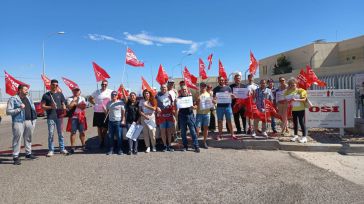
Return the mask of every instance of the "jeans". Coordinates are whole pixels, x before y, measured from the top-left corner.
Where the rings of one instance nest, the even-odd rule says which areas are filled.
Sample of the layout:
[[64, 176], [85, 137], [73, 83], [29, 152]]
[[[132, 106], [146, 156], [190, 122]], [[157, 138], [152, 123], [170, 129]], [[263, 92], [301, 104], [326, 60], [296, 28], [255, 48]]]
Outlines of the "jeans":
[[59, 144], [59, 148], [61, 152], [62, 151], [65, 150], [64, 141], [64, 137], [62, 133], [63, 118], [59, 118], [55, 119], [47, 119], [48, 129], [48, 147], [49, 151], [54, 151], [54, 145], [53, 143], [55, 127], [57, 130]]
[[[138, 139], [135, 140], [137, 141], [133, 141], [133, 140], [128, 138], [129, 150], [130, 151], [132, 151], [137, 152], [138, 150]], [[128, 124], [126, 125], [127, 127], [127, 131], [128, 131], [131, 125], [132, 124]]]
[[234, 121], [236, 127], [238, 132], [241, 132], [240, 117], [242, 120], [242, 122], [244, 131], [246, 131], [246, 117], [244, 116], [245, 112], [245, 107], [243, 108], [236, 113], [233, 113]]
[[117, 152], [120, 151], [122, 151], [122, 132], [121, 121], [109, 121], [108, 126], [108, 146], [109, 152], [111, 152], [113, 151], [114, 141], [114, 136], [116, 133], [117, 141]]
[[189, 128], [191, 136], [192, 136], [193, 144], [197, 149], [199, 146], [199, 145], [196, 133], [196, 127], [194, 115], [192, 114], [184, 115], [186, 114], [180, 114], [179, 113], [178, 118], [180, 122], [181, 134], [182, 140], [184, 147], [187, 147], [188, 145], [187, 136], [186, 138], [187, 127]]
[[272, 115], [271, 120], [271, 125], [272, 131], [276, 131], [276, 127], [275, 129], [276, 125], [275, 119]]

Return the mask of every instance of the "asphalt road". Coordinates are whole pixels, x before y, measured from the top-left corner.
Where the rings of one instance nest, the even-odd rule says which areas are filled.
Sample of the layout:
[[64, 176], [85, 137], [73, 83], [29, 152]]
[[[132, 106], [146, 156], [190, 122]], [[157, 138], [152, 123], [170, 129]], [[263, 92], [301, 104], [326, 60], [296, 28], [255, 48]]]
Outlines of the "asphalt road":
[[[22, 161], [22, 166], [15, 166], [11, 164], [11, 155], [2, 152], [0, 158], [4, 160], [0, 165], [0, 203], [99, 203], [103, 202], [112, 203], [331, 203], [364, 203], [364, 187], [346, 180], [327, 170], [319, 168], [303, 160], [292, 157], [289, 153], [280, 151], [273, 151], [231, 150], [210, 148], [198, 154], [192, 152], [140, 153], [136, 156], [119, 156], [115, 155], [107, 156], [102, 152], [91, 151], [87, 154], [79, 153], [69, 156], [64, 156], [57, 154], [51, 158], [41, 156], [35, 161]], [[39, 120], [36, 130], [33, 144], [38, 144], [35, 148], [40, 155], [46, 149], [47, 139], [47, 132], [44, 120]], [[4, 122], [0, 127], [0, 151], [9, 150], [11, 135], [9, 123]], [[89, 137], [93, 137], [96, 131], [92, 127], [88, 133]]]

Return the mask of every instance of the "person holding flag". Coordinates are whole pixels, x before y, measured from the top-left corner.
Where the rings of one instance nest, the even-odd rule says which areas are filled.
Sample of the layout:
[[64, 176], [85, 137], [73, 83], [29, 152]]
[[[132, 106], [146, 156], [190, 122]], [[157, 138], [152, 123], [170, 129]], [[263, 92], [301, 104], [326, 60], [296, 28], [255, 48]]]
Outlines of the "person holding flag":
[[[254, 82], [254, 76], [253, 74], [249, 74], [248, 77], [248, 81], [247, 88], [249, 89], [249, 93], [250, 95], [254, 95], [255, 91], [258, 87], [259, 86], [255, 83]], [[248, 124], [248, 129], [247, 133], [248, 135], [252, 134], [252, 130], [253, 128], [251, 126], [251, 119], [252, 119], [254, 118], [247, 118]]]
[[[233, 113], [235, 125], [237, 129], [237, 134], [246, 134], [246, 118], [244, 114], [245, 114], [245, 106], [242, 106], [241, 109], [234, 113]], [[230, 87], [233, 91], [234, 89], [235, 88], [247, 88], [247, 86], [246, 85], [241, 83], [241, 75], [242, 74], [238, 73], [234, 75], [234, 81], [235, 83], [230, 85]], [[240, 121], [240, 117], [241, 117], [244, 131], [242, 133], [241, 128]], [[237, 100], [233, 98], [231, 106], [234, 107], [235, 104]]]
[[93, 126], [98, 128], [98, 134], [100, 141], [100, 149], [104, 147], [108, 128], [108, 117], [107, 119], [106, 114], [104, 111], [106, 104], [112, 99], [110, 98], [112, 90], [107, 88], [108, 84], [108, 80], [102, 80], [101, 85], [101, 89], [97, 90], [94, 92], [92, 94], [89, 98], [89, 101], [94, 105]]
[[64, 113], [66, 110], [66, 100], [62, 92], [57, 92], [58, 84], [58, 80], [52, 78], [51, 83], [51, 90], [43, 95], [41, 100], [42, 108], [46, 111], [47, 115], [48, 133], [48, 152], [46, 156], [50, 157], [54, 155], [54, 148], [53, 141], [55, 128], [57, 130], [60, 152], [61, 154], [68, 155], [68, 151], [65, 148], [64, 141], [64, 137], [62, 131]]
[[7, 115], [11, 115], [12, 119], [12, 125], [13, 141], [12, 139], [13, 157], [14, 165], [20, 165], [21, 163], [19, 156], [21, 145], [21, 139], [23, 136], [25, 147], [26, 155], [26, 159], [36, 159], [36, 157], [32, 154], [31, 149], [31, 144], [37, 116], [35, 109], [34, 104], [30, 97], [28, 97], [28, 87], [22, 84], [18, 85], [18, 91], [17, 95], [10, 97], [7, 104], [6, 113]]

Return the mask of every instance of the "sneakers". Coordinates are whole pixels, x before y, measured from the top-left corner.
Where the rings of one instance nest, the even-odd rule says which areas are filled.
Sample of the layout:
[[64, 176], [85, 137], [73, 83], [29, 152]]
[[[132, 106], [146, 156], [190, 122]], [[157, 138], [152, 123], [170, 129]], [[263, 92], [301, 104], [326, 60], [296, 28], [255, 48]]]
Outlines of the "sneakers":
[[46, 156], [47, 157], [51, 157], [55, 154], [54, 153], [53, 151], [49, 151]]
[[152, 150], [152, 152], [156, 152], [156, 147], [153, 147]]
[[146, 151], [145, 152], [145, 153], [149, 153], [150, 151], [150, 147], [147, 147]]
[[66, 149], [62, 150], [61, 149], [60, 153], [66, 156], [70, 154], [69, 153]]
[[299, 143], [307, 143], [307, 138], [308, 137], [304, 136], [299, 140]]
[[75, 149], [73, 148], [71, 149], [70, 149], [69, 153], [72, 154], [76, 153], [75, 152]]
[[117, 154], [119, 155], [123, 155], [123, 151], [121, 150], [119, 150]]
[[167, 146], [165, 146], [162, 151], [162, 152], [166, 152], [167, 150]]
[[132, 151], [133, 155], [137, 155], [138, 153], [138, 151]]
[[38, 158], [32, 154], [27, 154], [25, 157], [26, 159], [33, 160]]
[[113, 153], [112, 149], [111, 151], [109, 151], [105, 154], [108, 155], [112, 155]]
[[208, 146], [206, 142], [203, 144], [203, 148], [208, 149]]
[[290, 140], [293, 142], [294, 142], [298, 139], [298, 135], [294, 135], [292, 139]]
[[167, 147], [167, 151], [172, 152], [174, 152], [174, 149], [172, 147], [168, 146]]
[[262, 134], [264, 137], [268, 138], [268, 136], [267, 132], [264, 131]]
[[253, 138], [256, 138], [256, 134], [254, 130], [251, 135]]
[[19, 157], [14, 157], [13, 159], [14, 163], [12, 164], [17, 165], [21, 165], [21, 161], [20, 161]]
[[188, 151], [188, 146], [184, 146], [182, 150], [184, 152]]
[[194, 151], [196, 153], [200, 153], [200, 148], [198, 147], [196, 147]]
[[133, 152], [129, 151], [128, 150], [127, 155], [131, 155], [131, 153]]

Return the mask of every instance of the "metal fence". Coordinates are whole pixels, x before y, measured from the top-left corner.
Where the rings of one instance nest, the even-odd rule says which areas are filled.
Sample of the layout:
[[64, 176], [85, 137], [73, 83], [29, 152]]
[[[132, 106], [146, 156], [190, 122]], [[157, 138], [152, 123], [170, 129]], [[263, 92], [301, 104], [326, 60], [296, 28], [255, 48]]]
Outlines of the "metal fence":
[[[42, 97], [44, 92], [42, 91], [44, 90], [31, 90], [33, 91], [29, 91], [29, 96], [34, 102], [39, 101], [40, 101]], [[0, 96], [0, 102], [2, 103], [6, 103], [10, 97], [7, 94], [6, 97], [2, 97], [0, 94], [1, 98]]]

